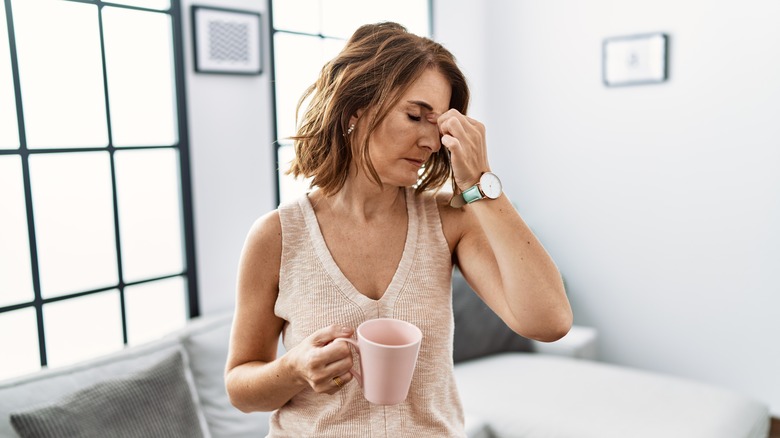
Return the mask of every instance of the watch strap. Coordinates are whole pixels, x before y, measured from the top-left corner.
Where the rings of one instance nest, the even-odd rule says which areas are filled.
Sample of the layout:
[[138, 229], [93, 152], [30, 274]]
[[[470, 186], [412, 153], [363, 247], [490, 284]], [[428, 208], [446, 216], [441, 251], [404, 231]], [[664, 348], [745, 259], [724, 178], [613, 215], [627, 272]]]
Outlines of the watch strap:
[[479, 185], [475, 183], [475, 185], [465, 190], [462, 194], [463, 199], [467, 205], [476, 201], [481, 199], [484, 197], [480, 190]]
[[450, 201], [449, 205], [454, 208], [460, 208], [467, 204], [484, 198], [477, 184], [462, 192], [458, 194], [454, 194]]
[[[467, 204], [469, 204], [482, 199], [496, 199], [492, 197], [489, 197], [482, 191], [481, 184], [485, 175], [490, 175], [498, 185], [499, 194], [496, 198], [501, 194], [501, 183], [497, 176], [491, 172], [483, 172], [479, 180], [476, 184], [465, 190], [460, 194], [454, 194], [450, 201], [450, 206], [454, 208], [459, 208]], [[487, 183], [491, 189], [495, 188], [489, 180]]]
[[466, 203], [464, 199], [463, 198], [462, 193], [457, 193], [459, 194], [454, 194], [451, 199], [449, 205], [453, 208], [459, 208], [463, 207]]

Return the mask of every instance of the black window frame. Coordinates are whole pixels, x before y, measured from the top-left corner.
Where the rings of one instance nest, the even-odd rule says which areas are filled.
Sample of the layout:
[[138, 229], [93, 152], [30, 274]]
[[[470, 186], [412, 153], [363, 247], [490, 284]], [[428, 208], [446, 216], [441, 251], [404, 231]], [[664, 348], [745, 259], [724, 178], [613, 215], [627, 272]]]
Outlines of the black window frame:
[[[46, 367], [48, 363], [43, 313], [44, 306], [51, 303], [77, 298], [116, 289], [119, 293], [123, 344], [128, 346], [127, 316], [125, 306], [125, 288], [181, 276], [187, 284], [185, 309], [189, 320], [200, 315], [197, 278], [188, 131], [186, 113], [184, 54], [181, 24], [182, 17], [180, 0], [171, 0], [170, 9], [162, 10], [112, 3], [104, 3], [99, 0], [62, 0], [67, 2], [92, 4], [98, 8], [98, 19], [104, 92], [107, 118], [108, 145], [104, 147], [80, 147], [29, 149], [27, 143], [21, 85], [11, 0], [4, 0], [1, 6], [5, 8], [8, 33], [8, 41], [16, 107], [19, 142], [19, 149], [0, 149], [0, 156], [19, 156], [21, 160], [32, 282], [34, 300], [0, 307], [0, 314], [27, 308], [34, 308], [36, 315], [40, 361], [41, 367]], [[40, 154], [92, 152], [107, 151], [110, 159], [115, 244], [116, 248], [118, 283], [109, 286], [76, 292], [43, 299], [41, 289], [29, 163], [30, 156]], [[128, 146], [117, 147], [113, 146], [107, 77], [102, 10], [105, 6], [169, 15], [172, 24], [173, 60], [177, 113], [178, 142], [172, 145]], [[124, 281], [122, 266], [122, 252], [120, 234], [115, 162], [115, 151], [144, 150], [154, 150], [171, 149], [178, 150], [184, 260], [184, 269], [180, 272], [129, 282]]]

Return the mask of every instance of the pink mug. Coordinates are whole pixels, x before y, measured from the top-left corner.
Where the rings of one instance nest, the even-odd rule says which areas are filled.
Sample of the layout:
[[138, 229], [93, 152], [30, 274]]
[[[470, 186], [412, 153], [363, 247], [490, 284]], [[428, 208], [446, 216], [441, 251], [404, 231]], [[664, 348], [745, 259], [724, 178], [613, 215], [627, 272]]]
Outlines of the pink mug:
[[363, 389], [364, 395], [369, 402], [380, 405], [393, 405], [403, 402], [407, 397], [415, 367], [422, 338], [422, 330], [408, 322], [391, 318], [379, 318], [365, 321], [357, 329], [357, 342], [350, 338], [336, 338], [334, 342], [341, 341], [348, 342], [354, 346], [360, 358], [360, 374], [354, 368], [350, 371]]

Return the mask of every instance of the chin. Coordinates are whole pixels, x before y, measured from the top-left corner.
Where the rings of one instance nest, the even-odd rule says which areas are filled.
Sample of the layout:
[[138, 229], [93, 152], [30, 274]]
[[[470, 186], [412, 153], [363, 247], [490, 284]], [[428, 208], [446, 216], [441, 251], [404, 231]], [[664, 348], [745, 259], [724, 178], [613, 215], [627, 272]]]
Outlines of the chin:
[[398, 187], [402, 188], [411, 187], [417, 184], [419, 177], [416, 173], [413, 175], [405, 176], [398, 178], [381, 178], [383, 185], [393, 187]]

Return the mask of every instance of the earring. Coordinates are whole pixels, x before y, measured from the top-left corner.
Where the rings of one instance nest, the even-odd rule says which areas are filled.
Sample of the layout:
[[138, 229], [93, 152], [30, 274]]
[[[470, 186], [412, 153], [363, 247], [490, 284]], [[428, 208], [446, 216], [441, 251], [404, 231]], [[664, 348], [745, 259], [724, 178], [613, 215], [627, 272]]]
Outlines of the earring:
[[346, 132], [346, 135], [350, 135], [353, 131], [355, 128], [355, 124], [351, 124]]

